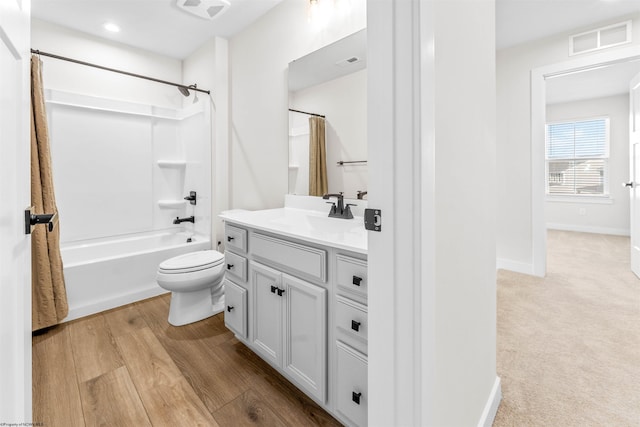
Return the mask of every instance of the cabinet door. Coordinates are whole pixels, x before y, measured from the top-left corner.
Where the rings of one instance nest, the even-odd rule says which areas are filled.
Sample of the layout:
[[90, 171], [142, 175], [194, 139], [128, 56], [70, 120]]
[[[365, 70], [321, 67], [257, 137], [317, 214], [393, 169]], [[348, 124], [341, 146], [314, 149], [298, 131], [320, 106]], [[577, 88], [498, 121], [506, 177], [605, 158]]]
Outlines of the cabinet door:
[[247, 291], [239, 286], [227, 280], [224, 281], [225, 293], [225, 310], [224, 315], [225, 325], [243, 339], [246, 339], [247, 313]]
[[283, 273], [282, 280], [285, 291], [284, 330], [284, 369], [298, 385], [322, 402], [326, 401], [326, 355], [327, 351], [326, 322], [326, 289], [308, 283]]
[[278, 366], [282, 366], [282, 312], [284, 293], [279, 297], [277, 290], [282, 290], [281, 273], [265, 266], [252, 262], [250, 267], [251, 275], [253, 305], [253, 323], [250, 333], [252, 343], [256, 352], [265, 359]]

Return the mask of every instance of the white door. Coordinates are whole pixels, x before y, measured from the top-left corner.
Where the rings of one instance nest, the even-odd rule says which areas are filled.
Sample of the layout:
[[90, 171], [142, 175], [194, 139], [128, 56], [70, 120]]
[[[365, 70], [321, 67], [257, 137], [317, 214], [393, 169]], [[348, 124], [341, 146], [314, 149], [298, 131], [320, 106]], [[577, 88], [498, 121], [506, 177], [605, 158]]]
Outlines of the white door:
[[31, 241], [24, 231], [24, 211], [30, 201], [30, 136], [29, 109], [30, 25], [29, 0], [1, 0], [0, 5], [0, 340], [2, 347], [0, 354], [0, 421], [8, 423], [31, 423]]
[[630, 121], [629, 125], [630, 131], [630, 182], [626, 185], [630, 187], [630, 220], [631, 242], [631, 270], [640, 278], [640, 188], [638, 187], [640, 184], [640, 73], [632, 79], [630, 86]]

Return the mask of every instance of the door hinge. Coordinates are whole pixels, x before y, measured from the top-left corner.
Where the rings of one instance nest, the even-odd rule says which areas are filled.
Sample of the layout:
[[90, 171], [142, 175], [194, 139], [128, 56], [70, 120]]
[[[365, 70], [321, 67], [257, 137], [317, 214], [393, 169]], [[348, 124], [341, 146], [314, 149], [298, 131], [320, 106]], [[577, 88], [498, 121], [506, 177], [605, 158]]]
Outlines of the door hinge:
[[370, 209], [366, 208], [364, 214], [365, 229], [368, 230], [380, 232], [381, 230], [381, 209]]

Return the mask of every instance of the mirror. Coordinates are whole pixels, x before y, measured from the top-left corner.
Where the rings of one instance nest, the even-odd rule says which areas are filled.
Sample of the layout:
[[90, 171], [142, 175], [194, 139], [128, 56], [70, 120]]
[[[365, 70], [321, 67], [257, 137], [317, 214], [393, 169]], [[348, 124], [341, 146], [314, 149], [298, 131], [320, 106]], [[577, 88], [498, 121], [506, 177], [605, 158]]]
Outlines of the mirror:
[[366, 28], [334, 43], [291, 62], [288, 69], [289, 105], [289, 194], [309, 195], [310, 170], [316, 169], [317, 161], [310, 167], [310, 127], [309, 118], [315, 116], [324, 117], [325, 133], [327, 192], [332, 193], [344, 192], [345, 198], [358, 198], [358, 192], [367, 192], [367, 150], [366, 127], [367, 112], [366, 95], [367, 82], [366, 57]]

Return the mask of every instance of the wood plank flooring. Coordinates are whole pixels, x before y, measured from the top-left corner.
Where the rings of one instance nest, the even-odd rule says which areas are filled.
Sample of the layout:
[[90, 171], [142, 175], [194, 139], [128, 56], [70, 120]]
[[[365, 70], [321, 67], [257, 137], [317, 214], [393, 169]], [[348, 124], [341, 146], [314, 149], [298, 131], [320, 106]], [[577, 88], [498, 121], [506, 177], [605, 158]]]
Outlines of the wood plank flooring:
[[167, 294], [50, 328], [33, 335], [33, 420], [49, 427], [88, 426], [250, 426], [304, 426], [308, 425], [339, 426], [338, 422], [236, 339], [225, 326], [222, 314], [190, 325], [175, 327], [168, 324], [169, 295]]

